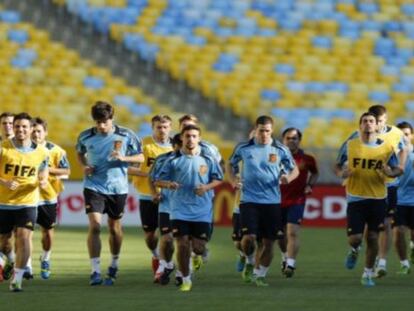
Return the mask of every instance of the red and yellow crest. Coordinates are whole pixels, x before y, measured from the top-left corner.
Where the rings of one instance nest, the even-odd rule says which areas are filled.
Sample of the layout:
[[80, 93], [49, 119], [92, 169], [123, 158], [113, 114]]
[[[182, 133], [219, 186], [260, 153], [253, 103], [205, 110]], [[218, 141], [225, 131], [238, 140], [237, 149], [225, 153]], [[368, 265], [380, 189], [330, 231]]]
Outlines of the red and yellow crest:
[[202, 175], [202, 176], [206, 174], [208, 170], [208, 167], [205, 165], [200, 165], [199, 170], [200, 175]]
[[274, 163], [277, 161], [277, 155], [275, 154], [270, 154], [269, 157], [269, 162]]

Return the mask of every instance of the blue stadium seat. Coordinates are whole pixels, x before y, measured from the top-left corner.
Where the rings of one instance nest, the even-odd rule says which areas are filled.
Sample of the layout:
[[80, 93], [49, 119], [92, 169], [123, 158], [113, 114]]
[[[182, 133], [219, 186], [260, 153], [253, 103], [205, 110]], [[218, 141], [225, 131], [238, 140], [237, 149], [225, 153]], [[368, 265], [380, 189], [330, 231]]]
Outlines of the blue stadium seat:
[[102, 79], [95, 77], [91, 76], [87, 76], [83, 81], [83, 85], [87, 88], [96, 89], [100, 89], [104, 87], [105, 83]]
[[6, 11], [6, 10], [0, 12], [0, 18], [2, 22], [7, 23], [13, 24], [18, 23], [21, 21], [20, 15], [18, 12], [12, 11]]
[[29, 38], [29, 34], [25, 30], [11, 29], [8, 32], [8, 38], [9, 40], [17, 43], [22, 44], [26, 43]]

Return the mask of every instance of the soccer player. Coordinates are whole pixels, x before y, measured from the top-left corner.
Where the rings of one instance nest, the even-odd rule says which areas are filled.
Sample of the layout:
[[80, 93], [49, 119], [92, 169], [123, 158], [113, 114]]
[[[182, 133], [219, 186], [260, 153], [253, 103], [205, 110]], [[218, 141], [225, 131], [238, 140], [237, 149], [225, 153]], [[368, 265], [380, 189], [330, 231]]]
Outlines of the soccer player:
[[[385, 217], [384, 230], [379, 232], [379, 248], [375, 271], [375, 277], [384, 277], [387, 273], [387, 255], [391, 245], [392, 234], [391, 231], [391, 222], [397, 202], [397, 195], [396, 178], [387, 178], [387, 212]], [[372, 105], [367, 111], [372, 113], [377, 117], [378, 123], [377, 132], [380, 138], [392, 144], [397, 152], [398, 158], [400, 163], [400, 167], [404, 168], [405, 159], [407, 156], [403, 134], [399, 128], [387, 124], [387, 109], [381, 105]], [[348, 139], [348, 140], [359, 136], [360, 131], [355, 131]], [[345, 148], [346, 141], [341, 147], [341, 148]]]
[[302, 134], [299, 129], [290, 127], [284, 130], [282, 134], [283, 144], [288, 147], [293, 156], [299, 171], [299, 176], [289, 184], [285, 185], [281, 185], [282, 202], [281, 203], [282, 223], [285, 234], [284, 238], [279, 240], [279, 246], [286, 259], [282, 264], [283, 273], [287, 277], [292, 277], [296, 266], [296, 258], [299, 251], [299, 235], [300, 227], [304, 212], [306, 196], [312, 192], [312, 188], [315, 184], [319, 176], [318, 171], [314, 157], [305, 153], [300, 147], [300, 143], [302, 139]]
[[414, 152], [412, 143], [413, 133], [413, 128], [411, 124], [407, 122], [400, 122], [397, 126], [404, 134], [409, 152], [406, 160], [404, 174], [399, 179], [399, 184], [397, 194], [397, 207], [394, 216], [393, 228], [394, 228], [395, 245], [400, 261], [400, 269], [399, 274], [410, 274], [410, 263], [407, 256], [407, 246], [405, 236], [406, 230], [410, 228], [411, 238], [412, 241], [414, 238], [414, 199], [413, 195], [414, 187], [414, 174], [413, 170], [414, 162]]
[[168, 152], [172, 150], [170, 135], [172, 119], [167, 115], [156, 115], [151, 120], [153, 132], [151, 136], [144, 137], [142, 140], [142, 147], [145, 160], [143, 164], [138, 168], [134, 167], [130, 167], [128, 171], [129, 175], [135, 175], [132, 179], [134, 185], [139, 193], [139, 204], [141, 221], [145, 236], [145, 241], [148, 248], [152, 254], [152, 267], [154, 276], [158, 268], [159, 264], [158, 237], [155, 230], [158, 228], [158, 206], [159, 202], [157, 197], [153, 197], [151, 191], [148, 180], [148, 174], [156, 158], [160, 155]]
[[[246, 262], [242, 275], [246, 283], [255, 280], [258, 286], [267, 286], [265, 278], [272, 261], [274, 241], [283, 237], [280, 206], [280, 184], [287, 184], [298, 176], [299, 172], [289, 150], [279, 142], [272, 138], [273, 126], [273, 119], [268, 116], [261, 116], [256, 120], [255, 131], [255, 137], [247, 142], [237, 145], [229, 161], [229, 168], [233, 184], [236, 189], [242, 189], [241, 195], [240, 216], [243, 237], [241, 243], [243, 251], [247, 255]], [[262, 245], [260, 254], [258, 256], [259, 260], [258, 267], [253, 273], [256, 243], [257, 236], [259, 237]], [[239, 162], [243, 164], [240, 175]]]
[[361, 115], [359, 123], [360, 132], [358, 137], [347, 141], [344, 148], [340, 148], [336, 170], [338, 176], [346, 179], [346, 189], [348, 205], [347, 212], [347, 226], [348, 242], [351, 248], [347, 256], [346, 265], [347, 269], [353, 269], [356, 264], [365, 226], [367, 226], [366, 242], [367, 246], [365, 266], [361, 279], [361, 284], [370, 287], [376, 285], [373, 280], [375, 259], [378, 252], [378, 232], [383, 230], [387, 206], [386, 201], [387, 194], [386, 177], [398, 177], [403, 171], [399, 166], [399, 162], [395, 152], [394, 145], [380, 138], [377, 132], [378, 123], [376, 114], [367, 112]]
[[37, 221], [41, 228], [42, 236], [41, 240], [43, 252], [40, 259], [40, 274], [43, 279], [48, 279], [50, 276], [50, 259], [54, 233], [54, 228], [56, 223], [58, 196], [64, 189], [62, 181], [63, 178], [67, 178], [70, 173], [69, 163], [65, 152], [62, 148], [55, 144], [45, 140], [48, 134], [46, 121], [40, 118], [34, 118], [34, 126], [32, 135], [32, 139], [38, 146], [42, 146], [47, 149], [49, 157], [49, 176], [47, 186], [41, 189], [40, 194], [40, 201], [38, 206]]
[[[0, 265], [0, 282], [4, 279], [9, 280], [13, 274], [13, 270], [15, 259], [15, 253], [13, 249], [12, 238], [12, 232], [6, 234], [0, 234], [0, 258], [6, 258], [5, 265], [3, 266]], [[13, 124], [14, 114], [9, 112], [3, 112], [0, 116], [0, 142], [14, 137]]]
[[173, 151], [168, 152], [161, 155], [156, 158], [149, 174], [149, 181], [154, 200], [159, 201], [158, 212], [158, 219], [161, 237], [160, 240], [160, 263], [155, 275], [154, 282], [163, 285], [169, 284], [170, 279], [170, 275], [174, 269], [174, 264], [172, 259], [174, 251], [174, 247], [171, 224], [170, 217], [170, 210], [169, 195], [170, 193], [168, 189], [159, 189], [154, 186], [154, 181], [158, 180], [158, 175], [165, 161], [169, 161], [170, 157], [177, 151], [181, 149], [182, 145], [180, 134], [176, 134], [172, 140]]
[[202, 153], [199, 145], [201, 132], [200, 127], [193, 125], [188, 125], [182, 129], [181, 136], [183, 148], [179, 151], [162, 166], [156, 185], [171, 190], [169, 197], [170, 203], [170, 217], [172, 224], [173, 235], [176, 240], [178, 265], [183, 277], [183, 282], [180, 287], [180, 291], [190, 291], [192, 287], [191, 277], [189, 264], [190, 260], [191, 250], [198, 255], [204, 254], [205, 249], [205, 245], [208, 239], [213, 210], [212, 197], [212, 190], [222, 182], [223, 174], [218, 162], [210, 156]]
[[127, 171], [130, 164], [143, 162], [144, 158], [142, 154], [141, 143], [136, 135], [130, 129], [113, 124], [114, 108], [108, 103], [99, 100], [92, 108], [91, 112], [92, 118], [95, 122], [95, 126], [84, 131], [79, 135], [76, 146], [79, 160], [84, 172], [84, 191], [85, 207], [89, 222], [89, 229], [87, 243], [92, 269], [90, 277], [90, 286], [103, 284], [100, 265], [101, 242], [100, 235], [102, 216], [105, 212], [108, 216], [109, 242], [112, 259], [104, 281], [105, 285], [113, 285], [117, 275], [119, 257], [123, 238], [121, 220], [123, 214], [128, 191], [128, 178]]
[[[209, 142], [204, 140], [200, 140], [199, 144], [201, 148], [201, 152], [215, 158], [218, 163], [220, 163], [223, 172], [225, 171], [225, 167], [224, 162], [218, 148], [213, 144]], [[199, 120], [195, 115], [191, 114], [186, 114], [179, 119], [179, 123], [180, 131], [185, 127], [189, 125], [194, 125], [198, 126]], [[207, 247], [205, 247], [205, 253], [201, 256], [197, 256], [192, 252], [192, 263], [194, 270], [199, 270], [202, 264], [208, 261], [209, 251]], [[211, 230], [208, 237], [208, 241], [210, 240], [213, 232], [214, 226], [214, 214], [211, 221], [211, 227], [210, 225]], [[212, 191], [213, 199], [214, 197], [214, 191]]]
[[[27, 113], [19, 113], [14, 118], [13, 125], [15, 136], [14, 138], [5, 140], [1, 143], [0, 152], [0, 234], [9, 234], [15, 229], [16, 262], [15, 263], [14, 275], [10, 284], [10, 290], [17, 292], [22, 290], [22, 280], [26, 264], [30, 255], [31, 241], [32, 233], [36, 219], [36, 208], [39, 201], [39, 187], [43, 187], [46, 185], [48, 176], [48, 155], [46, 150], [42, 147], [37, 145], [31, 141], [31, 135], [33, 130], [32, 119]], [[0, 259], [0, 267], [4, 264], [3, 259]]]

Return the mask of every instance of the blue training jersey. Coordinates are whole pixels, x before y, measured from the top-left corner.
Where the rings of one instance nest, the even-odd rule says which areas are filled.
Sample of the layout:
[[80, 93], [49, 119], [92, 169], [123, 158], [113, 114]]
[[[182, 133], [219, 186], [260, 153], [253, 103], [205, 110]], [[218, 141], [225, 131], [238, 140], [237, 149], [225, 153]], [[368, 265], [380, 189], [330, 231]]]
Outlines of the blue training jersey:
[[[162, 154], [156, 158], [154, 163], [149, 173], [149, 178], [151, 182], [158, 180], [159, 180], [159, 176], [162, 167], [169, 158], [175, 153], [174, 151], [170, 151], [170, 152], [163, 154]], [[163, 188], [161, 190], [161, 200], [159, 203], [158, 208], [158, 212], [161, 213], [170, 213], [170, 202], [169, 196], [171, 191], [167, 189]]]
[[115, 125], [113, 131], [108, 134], [102, 134], [97, 131], [95, 127], [85, 130], [79, 135], [76, 147], [78, 153], [86, 154], [88, 165], [95, 167], [92, 175], [84, 177], [84, 187], [102, 194], [110, 195], [119, 194], [124, 194], [128, 193], [128, 177], [127, 170], [130, 163], [111, 159], [110, 155], [114, 150], [119, 148], [122, 155], [131, 156], [142, 153], [142, 147], [141, 142], [135, 134], [129, 129]]
[[218, 162], [213, 158], [203, 153], [199, 153], [195, 155], [191, 155], [185, 154], [181, 151], [176, 151], [163, 165], [158, 176], [159, 180], [174, 181], [180, 185], [178, 189], [171, 191], [169, 196], [170, 202], [170, 219], [199, 222], [206, 222], [210, 223], [212, 218], [213, 204], [212, 200], [213, 196], [212, 190], [207, 192], [202, 196], [195, 195], [195, 188], [201, 184], [208, 184], [215, 180], [223, 180], [223, 174]]
[[241, 173], [242, 185], [243, 183], [240, 203], [277, 204], [281, 202], [281, 195], [279, 181], [280, 176], [284, 173], [290, 173], [296, 165], [291, 153], [286, 146], [275, 140], [266, 145], [258, 144], [254, 138], [246, 142], [237, 145], [229, 161], [234, 174], [238, 174], [240, 169], [239, 165], [242, 160], [243, 164]]
[[406, 160], [404, 173], [399, 179], [399, 184], [397, 194], [398, 205], [410, 206], [414, 206], [414, 195], [413, 197], [414, 189], [414, 169], [413, 171], [414, 163], [414, 151], [411, 146], [411, 150], [408, 154]]
[[202, 140], [199, 144], [201, 148], [201, 152], [207, 155], [213, 157], [219, 164], [222, 159], [222, 157], [220, 153], [218, 148], [214, 145], [207, 141]]

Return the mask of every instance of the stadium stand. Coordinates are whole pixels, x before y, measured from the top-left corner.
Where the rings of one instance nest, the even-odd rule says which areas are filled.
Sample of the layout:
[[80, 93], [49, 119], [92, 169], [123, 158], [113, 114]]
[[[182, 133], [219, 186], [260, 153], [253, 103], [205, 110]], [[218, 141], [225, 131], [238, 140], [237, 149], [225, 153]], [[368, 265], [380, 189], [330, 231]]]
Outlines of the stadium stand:
[[205, 96], [215, 100], [224, 107], [231, 107], [236, 114], [254, 120], [258, 114], [273, 114], [281, 126], [296, 126], [304, 130], [307, 138], [304, 147], [336, 147], [355, 127], [355, 118], [371, 104], [393, 105], [389, 111], [392, 122], [400, 118], [413, 119], [412, 110], [414, 79], [414, 4], [409, 0], [292, 0], [278, 1], [256, 0], [93, 0], [55, 0], [96, 30], [108, 36], [138, 54], [142, 59], [154, 64], [175, 79], [182, 80]]
[[[129, 87], [123, 80], [112, 75], [109, 70], [96, 66], [91, 62], [81, 58], [77, 52], [68, 49], [61, 44], [51, 41], [47, 32], [36, 29], [33, 25], [21, 22], [18, 12], [1, 10], [0, 15], [0, 36], [1, 40], [0, 49], [0, 92], [2, 96], [2, 111], [26, 111], [34, 115], [40, 115], [47, 119], [51, 127], [50, 139], [64, 145], [72, 145], [80, 131], [90, 125], [90, 107], [97, 99], [108, 100], [117, 105], [117, 122], [137, 131], [139, 136], [144, 136], [151, 133], [150, 118], [157, 113], [167, 113], [177, 118], [181, 113], [173, 111], [145, 94], [138, 87]], [[215, 133], [205, 133], [207, 138], [218, 143], [223, 143], [219, 135]]]

